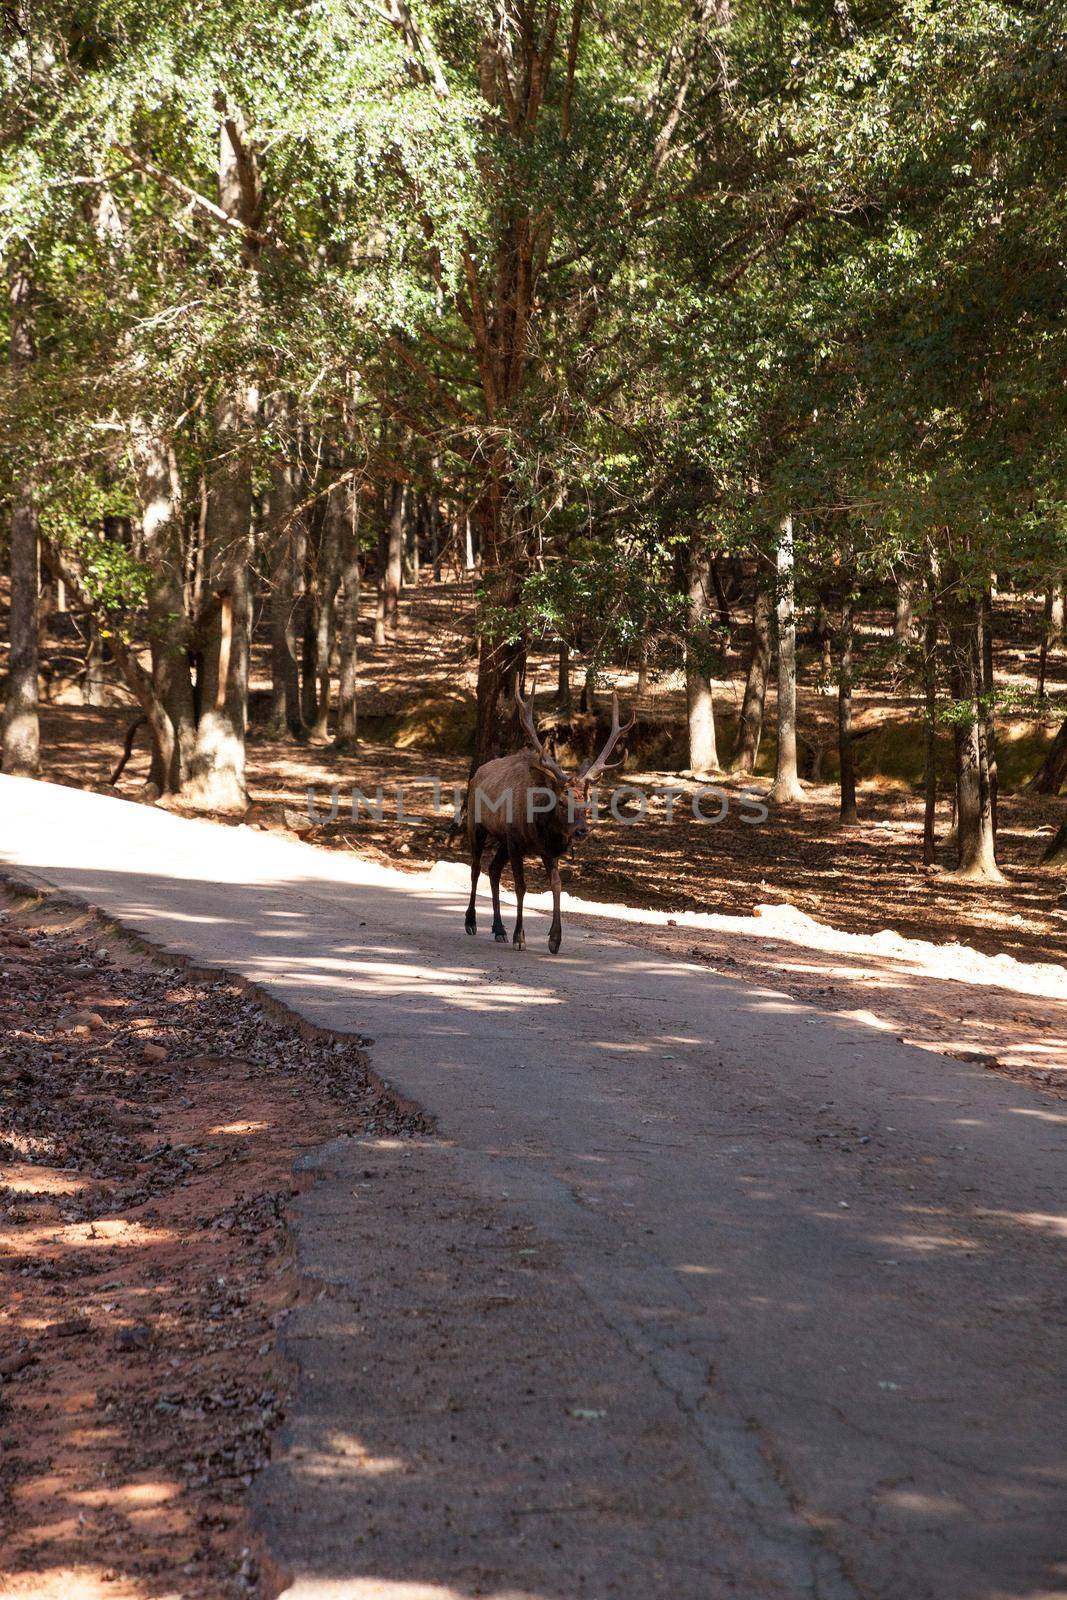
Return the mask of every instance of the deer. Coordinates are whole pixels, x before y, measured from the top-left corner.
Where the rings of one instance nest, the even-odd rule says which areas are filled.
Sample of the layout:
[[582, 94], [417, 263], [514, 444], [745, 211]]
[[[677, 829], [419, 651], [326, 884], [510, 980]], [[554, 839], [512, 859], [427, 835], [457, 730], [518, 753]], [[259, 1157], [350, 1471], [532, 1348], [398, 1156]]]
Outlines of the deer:
[[526, 748], [484, 763], [474, 773], [467, 796], [467, 833], [471, 856], [471, 893], [464, 924], [468, 936], [477, 933], [476, 898], [484, 851], [491, 841], [496, 847], [488, 872], [492, 891], [494, 939], [500, 944], [508, 941], [500, 910], [499, 887], [504, 865], [511, 864], [517, 902], [517, 918], [511, 943], [524, 950], [523, 907], [526, 884], [524, 861], [539, 856], [546, 871], [552, 893], [553, 913], [548, 939], [550, 954], [558, 953], [562, 940], [559, 860], [571, 847], [584, 841], [590, 832], [592, 790], [618, 743], [634, 726], [635, 716], [621, 726], [617, 692], [612, 695], [612, 729], [600, 754], [573, 774], [566, 773], [540, 739], [534, 719], [536, 678], [525, 702], [516, 686], [515, 702], [527, 741]]

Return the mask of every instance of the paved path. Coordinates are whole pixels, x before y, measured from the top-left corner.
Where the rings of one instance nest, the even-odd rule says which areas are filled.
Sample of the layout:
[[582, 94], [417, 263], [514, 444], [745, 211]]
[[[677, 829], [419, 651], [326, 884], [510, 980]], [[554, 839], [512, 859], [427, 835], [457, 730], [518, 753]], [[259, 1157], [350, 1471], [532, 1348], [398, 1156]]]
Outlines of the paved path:
[[461, 891], [263, 834], [180, 821], [156, 809], [0, 778], [0, 857], [92, 901], [164, 947], [243, 973], [316, 1022], [371, 1034], [377, 1070], [438, 1116], [440, 1137], [411, 1145], [342, 1137], [304, 1163], [320, 1175], [299, 1203], [298, 1236], [305, 1267], [322, 1289], [289, 1324], [288, 1345], [301, 1370], [296, 1409], [258, 1493], [259, 1520], [297, 1600], [456, 1600], [460, 1597], [715, 1599], [1040, 1600], [1067, 1594], [1067, 1413], [1064, 1350], [1067, 1119], [1060, 1106], [982, 1069], [906, 1048], [892, 1038], [567, 923], [559, 957], [545, 951], [546, 918], [530, 914], [526, 953], [463, 936]]

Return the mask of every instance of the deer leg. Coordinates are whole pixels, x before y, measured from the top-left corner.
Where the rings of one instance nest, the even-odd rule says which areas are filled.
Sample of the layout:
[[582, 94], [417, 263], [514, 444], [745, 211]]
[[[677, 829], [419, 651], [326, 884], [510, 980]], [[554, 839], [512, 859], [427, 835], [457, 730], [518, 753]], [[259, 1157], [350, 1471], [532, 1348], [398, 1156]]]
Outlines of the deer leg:
[[543, 863], [549, 878], [553, 904], [553, 914], [548, 941], [550, 953], [556, 954], [561, 946], [562, 935], [560, 909], [561, 881], [557, 862], [545, 856]]
[[526, 944], [523, 926], [523, 904], [526, 887], [523, 859], [517, 851], [511, 850], [509, 857], [514, 880], [517, 902], [517, 918], [512, 943], [520, 949], [524, 949]]
[[502, 841], [488, 870], [492, 890], [493, 918], [492, 929], [496, 942], [507, 942], [507, 934], [502, 920], [500, 906], [500, 880], [503, 868], [508, 856], [508, 845]]
[[471, 894], [465, 917], [465, 928], [468, 935], [475, 935], [477, 930], [476, 907], [476, 895], [485, 843], [485, 830], [477, 830], [472, 839]]

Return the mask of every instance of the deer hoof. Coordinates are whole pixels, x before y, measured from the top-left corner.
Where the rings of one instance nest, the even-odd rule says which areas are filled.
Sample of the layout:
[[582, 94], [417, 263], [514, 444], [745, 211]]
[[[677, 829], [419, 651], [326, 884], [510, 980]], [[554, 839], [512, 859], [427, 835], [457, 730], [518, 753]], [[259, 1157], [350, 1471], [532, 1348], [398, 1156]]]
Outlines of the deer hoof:
[[520, 930], [516, 930], [512, 941], [515, 946], [523, 950], [526, 945], [524, 931]]
[[472, 917], [466, 920], [465, 925], [465, 930], [468, 935], [472, 936], [476, 934], [477, 930], [476, 920]]
[[548, 944], [550, 953], [554, 954], [558, 953], [562, 940], [561, 933], [551, 933], [549, 939]]
[[494, 933], [495, 942], [502, 943], [508, 942], [507, 936], [505, 931], [499, 931]]

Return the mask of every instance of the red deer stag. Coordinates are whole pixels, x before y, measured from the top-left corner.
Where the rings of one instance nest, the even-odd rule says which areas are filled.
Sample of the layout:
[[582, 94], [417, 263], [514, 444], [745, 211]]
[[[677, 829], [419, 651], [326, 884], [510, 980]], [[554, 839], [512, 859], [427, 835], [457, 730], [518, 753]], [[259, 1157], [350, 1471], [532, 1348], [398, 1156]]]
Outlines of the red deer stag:
[[589, 832], [591, 791], [619, 740], [630, 730], [635, 719], [620, 727], [618, 696], [613, 694], [611, 731], [605, 746], [593, 762], [584, 764], [578, 773], [568, 776], [544, 747], [536, 731], [533, 715], [536, 680], [525, 703], [517, 690], [515, 698], [529, 747], [486, 763], [475, 771], [467, 796], [467, 829], [472, 861], [472, 887], [465, 922], [467, 934], [476, 934], [476, 895], [485, 845], [491, 840], [497, 848], [488, 870], [493, 900], [493, 932], [497, 942], [508, 941], [500, 911], [499, 886], [504, 865], [510, 862], [517, 899], [517, 918], [512, 944], [524, 949], [523, 903], [526, 886], [524, 864], [526, 857], [539, 856], [549, 877], [553, 901], [553, 916], [548, 939], [550, 953], [558, 952], [561, 942], [559, 859], [573, 843], [584, 841]]

